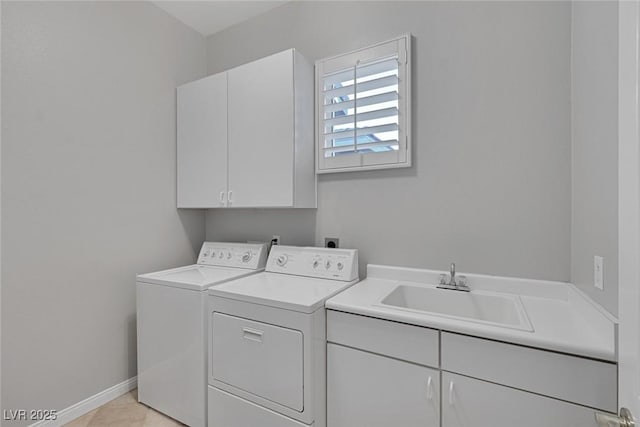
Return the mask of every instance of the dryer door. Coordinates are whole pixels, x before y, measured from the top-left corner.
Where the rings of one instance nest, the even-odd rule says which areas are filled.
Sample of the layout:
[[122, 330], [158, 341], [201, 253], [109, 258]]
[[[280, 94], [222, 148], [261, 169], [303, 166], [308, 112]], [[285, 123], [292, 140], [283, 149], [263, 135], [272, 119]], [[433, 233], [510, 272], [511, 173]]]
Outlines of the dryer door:
[[213, 313], [211, 334], [212, 340], [212, 375], [214, 379], [297, 411], [303, 412], [303, 334], [299, 331], [290, 329], [245, 319], [220, 313]]

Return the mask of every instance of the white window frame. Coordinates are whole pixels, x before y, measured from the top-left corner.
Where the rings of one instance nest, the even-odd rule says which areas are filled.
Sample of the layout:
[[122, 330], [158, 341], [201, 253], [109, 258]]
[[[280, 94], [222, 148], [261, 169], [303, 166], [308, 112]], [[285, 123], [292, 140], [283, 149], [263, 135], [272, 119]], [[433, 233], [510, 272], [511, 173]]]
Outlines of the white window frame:
[[[343, 54], [318, 60], [315, 65], [316, 103], [316, 174], [410, 167], [411, 161], [411, 34], [406, 34], [401, 36], [363, 48]], [[325, 157], [324, 148], [325, 141], [324, 128], [324, 97], [323, 93], [325, 76], [347, 70], [356, 66], [377, 61], [391, 57], [397, 54], [398, 62], [398, 150], [377, 153], [365, 152], [333, 157]]]

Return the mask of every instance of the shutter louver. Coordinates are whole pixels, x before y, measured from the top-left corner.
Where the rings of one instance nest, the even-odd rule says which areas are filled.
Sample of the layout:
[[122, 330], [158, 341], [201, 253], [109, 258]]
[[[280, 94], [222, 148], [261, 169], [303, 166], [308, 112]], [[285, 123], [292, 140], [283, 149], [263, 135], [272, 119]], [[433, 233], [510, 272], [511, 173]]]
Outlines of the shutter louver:
[[356, 64], [353, 68], [328, 75], [323, 78], [324, 134], [323, 156], [330, 157], [361, 152], [380, 152], [398, 149], [398, 58], [396, 56], [363, 65]]

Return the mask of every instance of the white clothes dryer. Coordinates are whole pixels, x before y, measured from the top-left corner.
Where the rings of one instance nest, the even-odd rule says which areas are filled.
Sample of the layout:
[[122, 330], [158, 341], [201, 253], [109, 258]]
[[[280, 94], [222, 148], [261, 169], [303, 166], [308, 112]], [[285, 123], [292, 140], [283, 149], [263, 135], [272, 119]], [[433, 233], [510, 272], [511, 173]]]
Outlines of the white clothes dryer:
[[209, 427], [326, 427], [326, 327], [325, 300], [358, 282], [358, 258], [356, 250], [274, 246], [269, 257], [265, 272], [209, 288], [209, 373], [208, 406]]

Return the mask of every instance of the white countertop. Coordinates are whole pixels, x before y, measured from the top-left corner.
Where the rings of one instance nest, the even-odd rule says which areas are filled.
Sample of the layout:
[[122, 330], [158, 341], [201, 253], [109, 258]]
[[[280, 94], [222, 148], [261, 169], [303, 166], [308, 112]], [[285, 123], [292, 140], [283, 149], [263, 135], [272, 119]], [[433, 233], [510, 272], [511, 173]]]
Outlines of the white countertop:
[[[518, 295], [534, 330], [528, 331], [429, 314], [379, 304], [398, 285], [433, 287], [438, 283], [440, 271], [370, 265], [367, 268], [367, 278], [327, 301], [326, 308], [341, 311], [486, 338], [615, 362], [617, 358], [616, 347], [616, 334], [617, 324], [615, 319], [570, 283], [466, 274], [470, 289]], [[447, 290], [441, 292], [457, 292]]]

